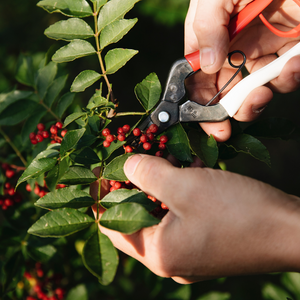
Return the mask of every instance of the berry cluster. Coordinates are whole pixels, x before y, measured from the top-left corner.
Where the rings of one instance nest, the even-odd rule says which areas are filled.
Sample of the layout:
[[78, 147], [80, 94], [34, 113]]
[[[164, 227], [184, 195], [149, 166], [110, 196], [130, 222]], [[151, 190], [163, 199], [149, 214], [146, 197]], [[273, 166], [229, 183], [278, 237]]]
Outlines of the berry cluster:
[[3, 170], [4, 172], [5, 170], [5, 176], [7, 181], [4, 184], [3, 195], [0, 196], [0, 205], [2, 209], [2, 210], [6, 210], [10, 207], [14, 206], [17, 203], [21, 202], [22, 198], [21, 194], [15, 191], [15, 184], [13, 181], [13, 179], [16, 173], [9, 164], [5, 163], [4, 162], [1, 166]]
[[[37, 133], [34, 132], [30, 133], [29, 137], [32, 144], [34, 145], [50, 137], [51, 141], [51, 143], [61, 143], [62, 139], [66, 133], [68, 131], [65, 129], [61, 130], [63, 126], [64, 125], [60, 122], [55, 122], [57, 123], [51, 126], [49, 131], [45, 130], [47, 128], [46, 127], [43, 123], [39, 123], [37, 126], [37, 130], [38, 129]], [[60, 138], [58, 135], [60, 129], [60, 134]]]
[[[142, 144], [142, 146], [145, 151], [149, 151], [151, 149], [154, 142], [158, 142], [155, 139], [155, 135], [158, 131], [158, 126], [155, 124], [151, 124], [144, 134], [139, 128], [135, 128], [132, 130], [132, 134], [139, 139], [139, 144]], [[117, 135], [113, 135], [108, 128], [103, 129], [102, 134], [105, 138], [103, 145], [105, 147], [109, 147], [114, 140], [125, 141], [128, 133], [130, 132], [131, 128], [128, 124], [124, 125], [125, 126], [117, 128]], [[159, 139], [159, 146], [158, 144], [159, 151], [156, 152], [155, 155], [161, 157], [163, 156], [163, 152], [166, 148], [166, 144], [169, 138], [165, 135], [161, 135]], [[132, 146], [128, 145], [124, 147], [126, 153], [134, 152]]]
[[30, 287], [29, 294], [26, 298], [26, 300], [38, 300], [36, 299], [45, 300], [64, 300], [65, 291], [60, 285], [61, 280], [62, 276], [58, 274], [54, 274], [48, 277], [46, 276], [41, 264], [41, 263], [37, 262], [34, 269], [29, 272], [27, 270], [24, 274], [24, 276], [29, 283]]
[[[37, 182], [35, 182], [35, 185], [33, 189], [32, 190], [32, 186], [29, 184], [26, 185], [26, 189], [28, 192], [32, 192], [33, 190], [34, 194], [35, 194], [41, 198], [46, 195], [49, 191], [45, 182], [44, 181], [44, 186], [39, 186]], [[57, 184], [56, 189], [58, 189], [66, 187], [66, 185], [62, 184]]]

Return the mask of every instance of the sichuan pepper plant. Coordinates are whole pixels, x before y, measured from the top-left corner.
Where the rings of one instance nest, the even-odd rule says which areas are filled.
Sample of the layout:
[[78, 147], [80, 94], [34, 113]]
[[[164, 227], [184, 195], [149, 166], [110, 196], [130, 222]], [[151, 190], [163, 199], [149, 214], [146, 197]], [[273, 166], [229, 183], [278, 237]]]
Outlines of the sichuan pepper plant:
[[[49, 260], [57, 250], [52, 238], [62, 238], [86, 229], [88, 236], [81, 251], [84, 265], [104, 285], [111, 283], [115, 276], [118, 264], [118, 253], [107, 236], [101, 233], [99, 225], [130, 235], [144, 227], [158, 224], [168, 209], [164, 204], [141, 191], [128, 180], [123, 171], [123, 166], [128, 157], [140, 152], [166, 158], [168, 154], [174, 155], [183, 167], [188, 167], [194, 156], [198, 156], [208, 168], [223, 168], [222, 160], [234, 158], [238, 153], [245, 153], [270, 165], [269, 151], [256, 137], [262, 137], [290, 139], [298, 129], [289, 121], [276, 118], [261, 121], [242, 130], [236, 122], [232, 123], [234, 129], [231, 139], [219, 145], [212, 136], [208, 137], [197, 124], [177, 124], [157, 136], [157, 126], [153, 125], [143, 133], [137, 126], [153, 111], [160, 98], [161, 85], [155, 73], [151, 73], [134, 87], [135, 94], [145, 112], [123, 112], [118, 110], [118, 102], [125, 99], [115, 99], [113, 91], [119, 85], [110, 83], [110, 77], [128, 62], [139, 51], [122, 48], [112, 48], [136, 23], [138, 19], [124, 19], [125, 15], [140, 0], [96, 0], [88, 2], [84, 0], [41, 0], [37, 5], [50, 13], [60, 13], [68, 18], [53, 24], [45, 30], [45, 35], [53, 39], [66, 41], [66, 45], [50, 56], [50, 51], [45, 57], [20, 55], [15, 78], [27, 89], [13, 91], [0, 95], [0, 132], [3, 137], [1, 144], [9, 146], [12, 152], [7, 158], [1, 160], [1, 208], [10, 229], [4, 239], [10, 245], [14, 245], [12, 254], [3, 265], [5, 276], [2, 280], [3, 294], [12, 290], [24, 274], [24, 261], [30, 258], [38, 262]], [[66, 85], [68, 75], [63, 74], [60, 64], [85, 57], [94, 56], [97, 67], [93, 70], [83, 70], [74, 80], [68, 93], [61, 94]], [[94, 85], [98, 86], [87, 105], [67, 115], [76, 94], [84, 91]], [[99, 187], [96, 201], [89, 194], [89, 185], [98, 179]], [[140, 119], [129, 125], [122, 121], [123, 116], [133, 116]], [[101, 195], [101, 186], [104, 181], [110, 184], [109, 194]], [[7, 135], [7, 130], [17, 133], [13, 140]], [[40, 198], [32, 205], [29, 195]], [[98, 166], [99, 176], [95, 176], [92, 170]], [[106, 209], [100, 219], [100, 208]], [[45, 238], [42, 244], [37, 237]], [[95, 215], [91, 212], [90, 207], [94, 207]]]

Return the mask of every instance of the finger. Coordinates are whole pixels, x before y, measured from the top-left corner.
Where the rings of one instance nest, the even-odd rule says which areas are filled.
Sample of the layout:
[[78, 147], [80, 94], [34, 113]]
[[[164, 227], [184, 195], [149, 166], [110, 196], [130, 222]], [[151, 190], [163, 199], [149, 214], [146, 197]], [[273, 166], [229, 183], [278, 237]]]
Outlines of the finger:
[[198, 48], [200, 51], [200, 64], [201, 68], [204, 72], [209, 74], [216, 73], [222, 66], [228, 53], [229, 43], [229, 36], [227, 28], [230, 20], [230, 15], [233, 10], [234, 6], [231, 1], [222, 0], [224, 1], [212, 0], [214, 1], [199, 0], [196, 10], [193, 26], [194, 31], [198, 41]]
[[229, 139], [231, 135], [231, 128], [230, 121], [228, 120], [224, 120], [226, 121], [211, 123], [212, 122], [200, 123], [200, 125], [207, 135], [212, 135], [217, 142], [223, 142]]
[[263, 86], [261, 86], [252, 91], [247, 97], [242, 105], [234, 117], [234, 119], [235, 119], [242, 122], [249, 122], [254, 120], [259, 117], [266, 107], [268, 103], [272, 100], [273, 96], [273, 94], [271, 90], [267, 87]]
[[146, 155], [142, 155], [138, 154], [130, 157], [126, 162], [124, 166], [124, 171], [128, 179], [146, 193], [165, 203], [174, 214], [178, 216], [182, 214], [182, 201], [186, 196], [185, 191], [188, 190], [188, 182], [183, 182], [179, 172], [183, 169], [175, 167], [167, 160], [162, 158]]

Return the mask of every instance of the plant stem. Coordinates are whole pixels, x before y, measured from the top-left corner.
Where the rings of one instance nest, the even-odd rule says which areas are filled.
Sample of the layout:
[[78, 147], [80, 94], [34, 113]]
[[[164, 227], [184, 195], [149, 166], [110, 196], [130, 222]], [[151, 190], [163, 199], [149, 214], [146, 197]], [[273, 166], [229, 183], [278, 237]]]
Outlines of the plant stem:
[[0, 126], [0, 134], [2, 134], [2, 135], [6, 141], [13, 149], [24, 165], [25, 167], [27, 164], [27, 162], [26, 161], [18, 149], [11, 140], [5, 133]]
[[52, 116], [56, 119], [58, 120], [56, 121], [61, 121], [59, 117], [51, 110], [52, 109], [48, 107], [43, 101], [42, 99], [39, 103], [45, 108], [46, 108], [47, 111], [51, 114], [52, 114]]
[[118, 113], [114, 116], [117, 117], [132, 115], [144, 115], [147, 113], [145, 112], [121, 112], [119, 113]]
[[96, 219], [98, 223], [99, 221], [99, 209], [101, 197], [101, 190], [102, 180], [103, 168], [104, 170], [103, 164], [101, 164], [99, 176], [98, 194], [97, 197], [97, 215]]

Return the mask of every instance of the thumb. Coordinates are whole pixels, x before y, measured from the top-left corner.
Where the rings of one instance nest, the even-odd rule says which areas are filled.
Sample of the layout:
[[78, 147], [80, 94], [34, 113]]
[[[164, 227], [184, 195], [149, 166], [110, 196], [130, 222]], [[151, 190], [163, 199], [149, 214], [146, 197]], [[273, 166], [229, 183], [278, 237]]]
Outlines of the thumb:
[[163, 202], [172, 210], [175, 205], [176, 191], [178, 192], [179, 187], [178, 172], [180, 169], [173, 166], [168, 160], [154, 156], [138, 154], [132, 156], [128, 158], [124, 166], [124, 170], [125, 174], [129, 180], [147, 194], [152, 196]]
[[186, 38], [189, 38], [187, 30], [193, 30], [198, 43], [198, 48], [200, 52], [200, 66], [203, 71], [210, 74], [215, 73], [221, 68], [227, 56], [229, 47], [229, 36], [227, 27], [230, 20], [230, 15], [235, 7], [232, 1], [224, 0], [213, 0], [209, 1], [205, 0], [198, 0], [197, 6], [194, 5], [195, 12], [194, 13], [194, 19], [192, 25], [193, 28], [186, 28]]

